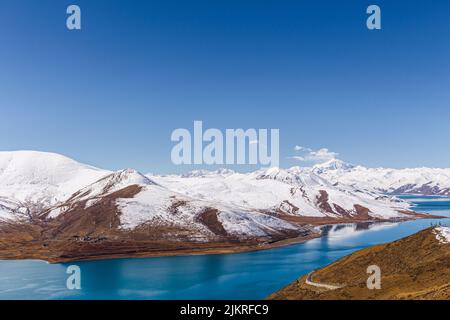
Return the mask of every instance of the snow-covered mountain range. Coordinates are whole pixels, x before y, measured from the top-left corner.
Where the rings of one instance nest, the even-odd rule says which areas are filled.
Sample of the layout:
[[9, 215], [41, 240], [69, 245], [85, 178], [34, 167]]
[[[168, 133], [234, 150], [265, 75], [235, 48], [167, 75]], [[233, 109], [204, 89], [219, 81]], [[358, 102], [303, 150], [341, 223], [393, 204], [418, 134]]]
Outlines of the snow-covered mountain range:
[[337, 160], [309, 168], [294, 167], [289, 169], [271, 168], [248, 173], [239, 173], [224, 169], [216, 171], [201, 170], [182, 175], [144, 175], [132, 169], [113, 172], [82, 164], [58, 154], [29, 151], [0, 152], [0, 225], [23, 224], [36, 224], [53, 238], [116, 235], [126, 233], [138, 233], [143, 237], [153, 236], [162, 239], [193, 241], [216, 241], [223, 239], [275, 238], [279, 239], [297, 236], [305, 230], [303, 226], [309, 223], [378, 220], [410, 218], [409, 204], [395, 197], [385, 196], [384, 192], [412, 192], [429, 190], [425, 193], [447, 194], [450, 187], [450, 170], [436, 169], [371, 169], [349, 165]]
[[335, 185], [313, 172], [295, 167], [288, 169], [271, 168], [243, 174], [228, 171], [204, 172], [200, 176], [197, 171], [193, 175], [175, 176], [150, 176], [153, 180], [170, 189], [196, 199], [207, 200], [224, 207], [234, 208], [235, 211], [242, 211], [255, 210], [259, 212], [268, 212], [297, 217], [329, 217], [338, 219], [344, 217], [359, 216], [355, 205], [369, 209], [368, 215], [374, 218], [391, 218], [401, 216], [400, 211], [408, 208], [408, 204], [395, 198], [387, 197], [379, 193], [363, 190], [358, 190], [345, 185]]
[[450, 169], [430, 168], [414, 168], [400, 169], [378, 168], [369, 168], [361, 166], [356, 166], [348, 164], [340, 160], [334, 159], [325, 163], [314, 166], [311, 171], [334, 183], [340, 183], [363, 189], [384, 193], [401, 194], [433, 195], [450, 196]]

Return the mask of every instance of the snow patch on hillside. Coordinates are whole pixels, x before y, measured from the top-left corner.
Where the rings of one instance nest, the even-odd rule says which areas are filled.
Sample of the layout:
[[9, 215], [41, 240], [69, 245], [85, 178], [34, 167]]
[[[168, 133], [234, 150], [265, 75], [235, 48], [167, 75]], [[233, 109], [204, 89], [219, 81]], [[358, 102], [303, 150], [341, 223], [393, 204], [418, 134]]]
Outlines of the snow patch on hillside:
[[289, 230], [298, 230], [298, 226], [295, 226], [285, 221], [269, 215], [256, 212], [247, 212], [225, 211], [220, 213], [219, 219], [227, 233], [237, 236], [241, 236], [245, 235], [250, 236], [266, 236], [270, 234], [276, 234], [282, 231]]
[[450, 243], [450, 227], [437, 227], [433, 229], [436, 235], [436, 239], [441, 243], [443, 244], [447, 244]]
[[118, 199], [116, 202], [121, 213], [120, 218], [122, 229], [133, 229], [145, 223], [179, 226], [192, 224], [196, 224], [193, 220], [194, 212], [199, 209], [195, 205], [191, 204], [177, 208], [177, 214], [171, 213], [173, 207], [176, 202], [190, 200], [183, 197], [176, 197], [176, 194], [165, 188], [157, 186], [150, 186], [143, 190], [133, 198], [127, 199]]

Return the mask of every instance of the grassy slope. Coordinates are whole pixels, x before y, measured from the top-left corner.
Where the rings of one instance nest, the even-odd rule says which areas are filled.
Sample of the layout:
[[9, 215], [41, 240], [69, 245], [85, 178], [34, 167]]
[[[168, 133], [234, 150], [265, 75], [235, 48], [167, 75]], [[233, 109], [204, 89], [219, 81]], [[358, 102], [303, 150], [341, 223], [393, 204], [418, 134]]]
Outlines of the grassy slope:
[[[344, 285], [342, 289], [332, 290], [322, 289], [305, 284], [306, 276], [305, 276], [270, 296], [269, 299], [446, 299], [450, 299], [450, 244], [443, 244], [437, 241], [433, 228], [429, 228], [418, 233], [396, 241], [368, 248], [358, 251], [314, 272], [314, 282], [338, 285]], [[381, 290], [368, 290], [366, 283], [369, 276], [366, 271], [369, 265], [378, 265], [381, 270]]]

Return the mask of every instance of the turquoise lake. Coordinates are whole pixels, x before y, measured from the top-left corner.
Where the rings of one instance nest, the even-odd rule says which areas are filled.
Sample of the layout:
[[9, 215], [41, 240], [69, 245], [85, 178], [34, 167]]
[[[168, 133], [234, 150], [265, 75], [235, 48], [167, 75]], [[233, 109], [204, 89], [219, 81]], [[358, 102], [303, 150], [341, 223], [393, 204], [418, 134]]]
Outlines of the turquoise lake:
[[[324, 236], [304, 243], [263, 251], [235, 254], [109, 260], [64, 264], [50, 264], [40, 261], [0, 261], [0, 299], [262, 299], [308, 272], [328, 264], [354, 251], [369, 246], [402, 238], [439, 222], [448, 225], [450, 221], [450, 199], [438, 197], [401, 196], [415, 204], [416, 211], [448, 216], [449, 218], [436, 220], [432, 219], [417, 220], [398, 223], [354, 224], [327, 226], [323, 228]], [[67, 277], [66, 270], [68, 266], [77, 264], [81, 270], [81, 290], [68, 290], [66, 286]]]

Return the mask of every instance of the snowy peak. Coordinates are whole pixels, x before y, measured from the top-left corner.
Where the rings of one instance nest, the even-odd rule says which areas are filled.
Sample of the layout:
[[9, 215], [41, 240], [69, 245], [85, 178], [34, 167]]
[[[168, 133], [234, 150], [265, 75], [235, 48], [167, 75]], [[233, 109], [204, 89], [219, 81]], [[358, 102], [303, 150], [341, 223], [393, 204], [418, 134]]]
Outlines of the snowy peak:
[[296, 186], [326, 186], [331, 185], [321, 177], [314, 173], [309, 171], [304, 171], [297, 167], [294, 167], [289, 169], [271, 168], [264, 170], [256, 172], [256, 179], [259, 180], [265, 180], [265, 179], [278, 181]]
[[154, 181], [137, 171], [133, 169], [125, 169], [110, 174], [104, 177], [84, 188], [80, 190], [73, 195], [69, 201], [77, 200], [78, 201], [89, 198], [103, 196], [125, 188], [134, 185], [144, 186], [151, 185], [157, 185]]
[[129, 194], [125, 190], [135, 187], [136, 193], [139, 193], [145, 186], [156, 186], [156, 183], [144, 175], [133, 169], [125, 169], [107, 175], [95, 182], [75, 192], [70, 198], [65, 201], [60, 203], [46, 211], [44, 211], [44, 215], [50, 218], [55, 218], [62, 214], [82, 205], [86, 209], [98, 203], [103, 199], [115, 192]]
[[338, 171], [336, 170], [343, 171], [350, 170], [354, 168], [355, 168], [355, 166], [338, 159], [332, 159], [324, 163], [318, 164], [317, 164], [313, 167], [312, 171], [318, 174], [320, 174], [327, 171]]
[[235, 173], [233, 170], [228, 169], [224, 168], [220, 168], [220, 169], [214, 171], [204, 170], [194, 170], [187, 173], [181, 175], [182, 178], [189, 178], [198, 177], [200, 178], [218, 176], [223, 176], [223, 177], [231, 175]]
[[86, 165], [77, 162], [64, 156], [58, 154], [32, 151], [15, 151], [13, 152], [0, 152], [0, 177], [3, 184], [18, 184], [23, 183], [32, 184], [41, 183], [44, 181], [50, 184], [55, 184], [65, 182], [76, 174], [84, 170], [104, 173], [105, 171]]
[[37, 203], [49, 205], [65, 199], [81, 188], [95, 181], [111, 172], [79, 163], [71, 159], [58, 154], [32, 151], [16, 151], [12, 152], [0, 152], [0, 196], [9, 198], [17, 201], [29, 203]]
[[433, 195], [450, 196], [450, 169], [416, 168], [399, 169], [379, 168], [368, 168], [360, 166], [349, 166], [345, 164], [333, 162], [334, 163], [323, 164], [312, 168], [312, 171], [333, 183], [340, 183], [350, 185], [360, 189], [386, 193], [401, 194], [410, 194]]
[[113, 188], [119, 188], [124, 186], [133, 185], [156, 185], [156, 182], [155, 182], [141, 173], [134, 169], [124, 169], [126, 170], [121, 170], [113, 173], [100, 180], [107, 181], [107, 186], [106, 184], [107, 189]]
[[203, 199], [221, 207], [232, 208], [237, 211], [241, 210], [278, 213], [301, 217], [328, 217], [341, 218], [352, 215], [367, 216], [367, 220], [373, 217], [397, 217], [402, 215], [399, 211], [406, 210], [409, 206], [406, 202], [394, 201], [389, 197], [384, 197], [379, 193], [364, 192], [343, 184], [335, 185], [308, 169], [294, 168], [289, 169], [273, 168], [259, 170], [248, 174], [237, 173], [224, 177], [211, 176], [207, 178], [203, 177], [184, 177], [177, 176], [155, 177], [159, 184], [178, 193], [197, 199]]

